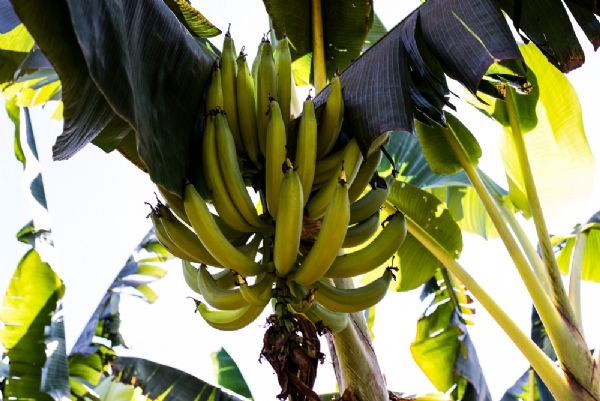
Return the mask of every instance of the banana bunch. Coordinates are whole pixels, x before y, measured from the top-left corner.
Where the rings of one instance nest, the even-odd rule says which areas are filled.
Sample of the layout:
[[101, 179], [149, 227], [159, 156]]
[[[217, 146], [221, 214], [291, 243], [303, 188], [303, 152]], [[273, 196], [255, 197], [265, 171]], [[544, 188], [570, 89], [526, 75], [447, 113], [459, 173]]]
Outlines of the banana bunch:
[[252, 69], [248, 65], [243, 49], [236, 58], [234, 44], [229, 31], [225, 36], [221, 58], [215, 65], [207, 92], [201, 156], [206, 192], [201, 195], [191, 183], [185, 186], [183, 199], [161, 190], [168, 206], [161, 204], [153, 208], [152, 218], [157, 237], [172, 254], [182, 259], [185, 280], [191, 289], [202, 296], [203, 301], [196, 301], [196, 309], [208, 324], [220, 330], [236, 330], [254, 322], [272, 298], [294, 313], [300, 313], [322, 328], [335, 332], [345, 329], [349, 314], [369, 308], [383, 298], [394, 275], [391, 267], [369, 284], [356, 288], [337, 288], [331, 279], [357, 277], [385, 264], [401, 245], [406, 235], [405, 217], [397, 211], [382, 221], [381, 209], [395, 180], [395, 172], [381, 180], [376, 173], [383, 155], [379, 149], [366, 156], [362, 154], [355, 139], [346, 139], [340, 136], [344, 112], [341, 80], [337, 75], [331, 80], [328, 98], [321, 109], [317, 111], [310, 96], [303, 102], [301, 116], [292, 115], [291, 100], [295, 92], [288, 39], [284, 38], [274, 47], [263, 37]]

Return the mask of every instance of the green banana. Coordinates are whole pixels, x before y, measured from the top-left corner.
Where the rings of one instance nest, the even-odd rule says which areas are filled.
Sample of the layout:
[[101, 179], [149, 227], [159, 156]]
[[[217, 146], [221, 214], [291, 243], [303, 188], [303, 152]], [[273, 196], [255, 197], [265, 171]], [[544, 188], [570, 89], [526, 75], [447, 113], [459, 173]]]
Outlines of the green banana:
[[354, 181], [349, 188], [349, 198], [351, 203], [358, 199], [368, 185], [373, 176], [376, 172], [382, 158], [382, 154], [381, 150], [377, 150], [367, 157], [362, 164]]
[[254, 82], [247, 63], [245, 54], [241, 52], [237, 59], [237, 80], [236, 78], [238, 120], [240, 131], [240, 135], [245, 149], [250, 159], [257, 167], [261, 166], [259, 159], [259, 151], [256, 115], [256, 99], [254, 91]]
[[266, 267], [257, 263], [234, 247], [223, 234], [219, 227], [212, 216], [204, 200], [191, 184], [186, 184], [184, 194], [184, 205], [186, 213], [197, 236], [214, 258], [223, 266], [233, 270], [244, 276], [250, 276], [265, 272]]
[[303, 102], [303, 110], [299, 124], [295, 156], [295, 164], [302, 186], [304, 198], [304, 206], [308, 201], [312, 189], [315, 173], [316, 154], [317, 144], [317, 123], [315, 115], [314, 105], [310, 96]]
[[353, 288], [338, 288], [324, 280], [316, 282], [312, 294], [315, 300], [331, 311], [349, 313], [358, 312], [368, 308], [378, 303], [386, 294], [391, 281], [394, 276], [391, 267], [385, 270], [382, 276], [369, 283], [361, 287]]
[[213, 277], [208, 271], [205, 265], [201, 265], [198, 270], [197, 279], [197, 285], [200, 293], [209, 305], [217, 309], [228, 310], [238, 309], [248, 305], [248, 302], [243, 298], [239, 288], [227, 289], [220, 288]]
[[315, 168], [315, 178], [322, 176], [328, 178], [333, 174], [336, 174], [340, 167], [344, 158], [345, 147], [332, 153], [331, 153], [321, 160], [317, 160]]
[[365, 220], [349, 227], [348, 227], [342, 248], [352, 248], [364, 243], [373, 237], [376, 233], [378, 229], [380, 220], [380, 214], [378, 210], [372, 216]]
[[208, 117], [203, 137], [202, 158], [205, 180], [208, 188], [212, 195], [214, 207], [222, 220], [230, 227], [239, 232], [254, 232], [255, 228], [246, 221], [241, 214], [231, 198], [221, 173], [217, 154], [216, 121], [216, 117], [212, 115]]
[[154, 211], [150, 215], [155, 230], [155, 234], [160, 243], [173, 255], [183, 260], [193, 260], [192, 256], [186, 253], [181, 249], [171, 240], [166, 231], [159, 217], [159, 214]]
[[282, 39], [279, 40], [275, 48], [274, 57], [275, 67], [277, 78], [277, 93], [276, 98], [281, 106], [282, 114], [286, 129], [289, 127], [290, 117], [291, 93], [292, 76], [291, 59], [291, 55], [289, 46], [289, 42], [285, 34]]
[[[258, 66], [257, 77], [256, 81], [257, 85], [257, 123], [259, 146], [262, 153], [266, 158], [266, 146], [267, 126], [269, 122], [269, 118], [267, 114], [269, 107], [270, 99], [275, 97], [277, 93], [277, 85], [275, 67], [272, 52], [272, 48], [268, 39], [264, 38]], [[284, 134], [285, 132], [285, 124], [284, 126]]]
[[273, 255], [273, 261], [278, 275], [282, 277], [286, 276], [290, 270], [294, 267], [298, 254], [303, 222], [303, 190], [298, 173], [294, 170], [287, 159], [287, 167], [280, 190], [278, 212], [277, 210]]
[[[199, 294], [201, 293], [198, 286], [197, 277], [200, 270], [187, 261], [183, 260], [182, 266], [184, 279], [189, 288]], [[229, 269], [223, 269], [212, 275], [217, 286], [222, 289], [228, 289], [233, 288], [236, 284], [236, 273]]]
[[[333, 193], [337, 185], [339, 175], [333, 175], [316, 194], [312, 195], [306, 205], [306, 212], [309, 217], [315, 219], [321, 218], [327, 208]], [[355, 139], [354, 138], [346, 145], [344, 153], [343, 166], [339, 166], [345, 171], [347, 184], [351, 185], [357, 175], [362, 159], [362, 155]]]
[[265, 173], [266, 198], [267, 208], [272, 217], [276, 217], [278, 208], [281, 184], [283, 180], [283, 165], [286, 160], [286, 148], [287, 142], [284, 123], [281, 115], [281, 111], [277, 100], [271, 100], [269, 110], [269, 122], [266, 130], [267, 138], [265, 158], [266, 158]]
[[221, 57], [221, 74], [223, 98], [223, 108], [225, 111], [228, 124], [232, 133], [236, 148], [241, 152], [243, 148], [243, 144], [241, 139], [238, 121], [236, 77], [237, 73], [236, 56], [235, 46], [229, 30], [224, 34], [224, 39]]
[[239, 287], [241, 294], [248, 303], [257, 306], [265, 306], [271, 298], [272, 286], [275, 281], [275, 275], [268, 273], [257, 276], [256, 282], [252, 285], [249, 285], [246, 280], [240, 278]]
[[189, 224], [189, 221], [186, 215], [183, 207], [183, 203], [182, 199], [178, 196], [167, 190], [161, 185], [157, 184], [158, 189], [161, 195], [167, 204], [179, 218], [187, 224]]
[[338, 138], [342, 125], [344, 113], [344, 105], [341, 81], [339, 76], [335, 75], [331, 80], [329, 87], [329, 93], [322, 112], [318, 132], [318, 145], [317, 158], [320, 159], [327, 155], [334, 146]]
[[386, 188], [380, 188], [372, 189], [366, 194], [363, 197], [352, 203], [351, 208], [350, 224], [354, 224], [367, 219], [383, 206], [389, 194], [392, 186], [395, 181], [394, 175], [390, 174], [385, 178]]
[[210, 309], [200, 301], [194, 300], [196, 303], [196, 309], [207, 323], [213, 328], [224, 331], [231, 331], [238, 330], [250, 324], [261, 314], [264, 309], [264, 306], [260, 306], [248, 305], [239, 309], [231, 310], [216, 310]]
[[253, 63], [251, 69], [251, 73], [253, 80], [254, 83], [257, 83], [258, 79], [258, 68], [260, 63], [261, 55], [263, 51], [266, 42], [266, 38], [264, 36], [257, 49], [257, 53], [253, 61]]
[[303, 285], [310, 285], [323, 276], [335, 259], [343, 243], [349, 219], [349, 202], [347, 193], [348, 187], [344, 180], [340, 179], [335, 189], [329, 205], [326, 211], [317, 237], [311, 249], [302, 261], [296, 273], [292, 276], [293, 280]]
[[250, 258], [255, 260], [258, 250], [263, 239], [262, 235], [256, 233], [249, 242], [245, 244], [238, 247], [239, 250]]
[[388, 218], [388, 222], [374, 240], [364, 247], [354, 252], [345, 254], [337, 257], [325, 274], [326, 277], [335, 278], [339, 278], [352, 277], [369, 272], [387, 261], [400, 247], [406, 236], [406, 223], [403, 213], [397, 212]]
[[212, 110], [219, 108], [223, 108], [224, 98], [223, 100], [222, 82], [221, 69], [217, 61], [215, 63], [212, 70], [211, 77], [206, 97], [206, 108], [205, 112], [208, 114]]
[[[246, 188], [244, 180], [242, 176], [237, 157], [234, 140], [231, 131], [228, 126], [226, 118], [222, 113], [217, 113], [215, 119], [216, 141], [217, 154], [221, 175], [232, 201], [246, 221], [252, 226], [260, 230], [268, 230], [269, 226], [259, 218], [255, 207]], [[212, 170], [208, 172], [212, 175]]]
[[337, 333], [345, 329], [350, 321], [347, 313], [335, 312], [326, 308], [315, 300], [313, 300], [308, 308], [304, 313], [317, 327], [321, 326], [333, 333]]

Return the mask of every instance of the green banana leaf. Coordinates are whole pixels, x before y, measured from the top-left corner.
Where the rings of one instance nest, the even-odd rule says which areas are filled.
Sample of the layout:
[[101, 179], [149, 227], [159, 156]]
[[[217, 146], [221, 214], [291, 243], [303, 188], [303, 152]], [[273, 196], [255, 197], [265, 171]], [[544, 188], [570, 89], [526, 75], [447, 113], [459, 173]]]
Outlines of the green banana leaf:
[[95, 401], [150, 401], [150, 399], [144, 396], [141, 389], [132, 385], [115, 382], [107, 378], [102, 381], [96, 388], [96, 394], [90, 397]]
[[[34, 43], [33, 39], [23, 24], [18, 24], [8, 31], [0, 33], [0, 89], [6, 83], [12, 81], [21, 64], [25, 59], [32, 48]], [[5, 4], [2, 8], [6, 8]], [[6, 22], [10, 25], [10, 21]], [[11, 18], [7, 17], [8, 21]]]
[[140, 358], [119, 357], [112, 364], [112, 376], [114, 380], [127, 384], [134, 384], [142, 389], [142, 394], [151, 399], [159, 399], [163, 401], [187, 401], [191, 400], [198, 401], [247, 401], [247, 398], [228, 392], [224, 389], [207, 383], [195, 377], [177, 369]]
[[533, 370], [529, 369], [519, 377], [515, 383], [506, 391], [500, 401], [541, 401], [538, 387], [536, 386], [536, 382]]
[[47, 362], [52, 360], [52, 353], [47, 357], [46, 340], [53, 341], [59, 333], [46, 331], [51, 325], [52, 318], [64, 293], [64, 287], [60, 279], [48, 264], [42, 261], [36, 250], [32, 248], [20, 261], [9, 285], [0, 310], [0, 319], [4, 325], [0, 333], [0, 338], [9, 358], [9, 375], [3, 393], [6, 398], [46, 400], [52, 400], [51, 391], [55, 378], [47, 370]]
[[557, 254], [557, 259], [560, 269], [563, 274], [567, 274], [570, 270], [572, 256], [576, 241], [576, 233], [585, 233], [587, 237], [583, 252], [582, 269], [581, 279], [594, 282], [600, 282], [600, 245], [600, 212], [596, 212], [585, 225], [576, 228], [575, 233], [567, 236], [557, 237], [553, 238], [554, 242], [560, 241], [560, 249]]
[[237, 365], [233, 359], [225, 349], [221, 348], [220, 350], [212, 354], [214, 363], [217, 370], [217, 383], [221, 386], [251, 400], [253, 398], [247, 383]]

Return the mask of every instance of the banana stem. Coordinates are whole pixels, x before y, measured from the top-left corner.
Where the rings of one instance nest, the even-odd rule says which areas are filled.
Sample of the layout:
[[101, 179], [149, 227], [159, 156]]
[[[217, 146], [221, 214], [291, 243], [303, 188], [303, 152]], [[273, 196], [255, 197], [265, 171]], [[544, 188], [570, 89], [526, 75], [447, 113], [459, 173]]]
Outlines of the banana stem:
[[569, 287], [569, 292], [568, 296], [579, 326], [582, 327], [581, 300], [581, 279], [582, 273], [583, 255], [587, 239], [587, 235], [584, 231], [577, 234], [570, 268]]
[[530, 165], [522, 131], [520, 125], [514, 101], [514, 96], [512, 88], [508, 88], [506, 95], [506, 105], [511, 128], [511, 135], [516, 151], [519, 162], [521, 172], [524, 182], [529, 205], [535, 225], [542, 256], [551, 286], [554, 303], [556, 304], [562, 314], [575, 324], [576, 320], [574, 312], [569, 302], [561, 277], [558, 265], [554, 254], [540, 202]]
[[563, 401], [580, 399], [572, 392], [566, 378], [559, 369], [516, 324], [463, 267], [443, 248], [407, 216], [406, 217], [408, 232], [412, 235], [430, 252], [455, 276], [465, 285], [500, 326], [529, 361], [535, 370], [546, 384], [556, 399]]
[[311, 0], [312, 22], [312, 38], [313, 50], [312, 54], [314, 77], [314, 82], [317, 94], [326, 86], [326, 66], [325, 62], [324, 39], [322, 13], [321, 0]]
[[460, 305], [457, 297], [455, 292], [454, 285], [452, 278], [450, 274], [446, 268], [443, 268], [439, 270], [441, 270], [442, 276], [446, 286], [450, 299], [454, 306], [457, 310], [460, 310]]

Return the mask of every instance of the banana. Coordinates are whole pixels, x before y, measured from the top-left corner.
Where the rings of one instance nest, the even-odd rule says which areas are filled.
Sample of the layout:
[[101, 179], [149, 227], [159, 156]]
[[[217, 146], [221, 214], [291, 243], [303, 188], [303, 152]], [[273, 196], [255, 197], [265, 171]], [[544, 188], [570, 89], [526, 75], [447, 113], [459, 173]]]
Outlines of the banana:
[[243, 298], [239, 287], [231, 289], [223, 289], [218, 286], [214, 278], [208, 271], [205, 265], [201, 265], [196, 276], [197, 280], [197, 286], [206, 303], [215, 308], [225, 310], [229, 310], [238, 309], [248, 305], [248, 302]]
[[321, 119], [318, 131], [318, 148], [317, 157], [320, 159], [329, 153], [334, 146], [340, 132], [343, 120], [344, 112], [344, 106], [341, 81], [339, 76], [335, 75], [331, 80], [329, 87], [329, 93], [323, 110], [321, 114]]
[[231, 331], [238, 330], [250, 324], [261, 314], [264, 309], [264, 306], [260, 306], [248, 305], [239, 309], [231, 310], [216, 310], [210, 309], [202, 302], [195, 300], [196, 305], [196, 309], [210, 326], [216, 329], [224, 331]]
[[385, 296], [391, 281], [394, 276], [391, 267], [385, 270], [382, 276], [367, 284], [361, 287], [353, 288], [338, 288], [329, 283], [325, 280], [318, 281], [315, 285], [312, 294], [315, 300], [328, 309], [335, 312], [342, 312], [349, 313], [358, 312], [368, 308], [376, 304]]
[[239, 232], [254, 232], [255, 228], [246, 221], [241, 214], [231, 198], [227, 189], [221, 173], [217, 153], [216, 122], [216, 117], [212, 115], [208, 117], [203, 137], [203, 145], [202, 147], [204, 176], [208, 188], [212, 195], [214, 207], [221, 218], [228, 226]]
[[245, 279], [240, 279], [239, 286], [240, 291], [245, 300], [250, 304], [257, 306], [265, 306], [271, 298], [272, 286], [275, 281], [275, 275], [269, 273], [258, 276], [256, 281], [253, 285], [249, 285]]
[[293, 280], [303, 285], [310, 285], [323, 276], [335, 259], [339, 250], [343, 243], [349, 219], [349, 202], [347, 192], [348, 188], [343, 177], [338, 182], [325, 214], [317, 237], [311, 249], [302, 261], [296, 273], [292, 276]]
[[294, 162], [301, 182], [304, 196], [304, 206], [307, 202], [312, 189], [315, 173], [316, 154], [317, 144], [317, 124], [315, 114], [314, 105], [310, 96], [303, 102], [303, 111], [300, 119], [296, 147], [295, 158]]
[[245, 54], [241, 52], [237, 59], [237, 74], [236, 85], [238, 120], [241, 138], [245, 149], [250, 159], [257, 167], [261, 166], [259, 159], [259, 152], [256, 116], [256, 99], [254, 91], [254, 82], [247, 63]]
[[351, 211], [350, 224], [354, 224], [367, 219], [383, 206], [389, 194], [392, 186], [395, 181], [394, 174], [390, 174], [385, 178], [386, 188], [380, 188], [372, 189], [366, 194], [351, 205]]
[[277, 93], [276, 98], [281, 106], [282, 114], [286, 129], [288, 128], [290, 120], [291, 92], [292, 77], [291, 60], [291, 55], [289, 46], [289, 42], [285, 34], [282, 39], [277, 43], [274, 54], [275, 67], [277, 78]]
[[200, 263], [204, 263], [213, 266], [220, 267], [221, 265], [207, 250], [192, 231], [184, 224], [165, 206], [159, 204], [158, 209], [159, 218], [163, 226], [166, 233], [175, 245], [186, 254], [190, 256], [187, 260], [189, 260]]
[[251, 240], [247, 243], [237, 248], [239, 249], [239, 250], [250, 258], [255, 259], [258, 252], [258, 250], [262, 241], [263, 241], [263, 237], [259, 234], [255, 234]]
[[358, 199], [368, 185], [371, 179], [377, 170], [382, 158], [382, 152], [378, 149], [365, 159], [360, 167], [357, 175], [353, 183], [349, 188], [349, 198], [351, 203]]
[[175, 244], [170, 238], [166, 232], [160, 218], [159, 219], [159, 214], [154, 211], [150, 215], [155, 230], [155, 234], [160, 243], [173, 255], [183, 260], [193, 260], [192, 256], [186, 253]]
[[349, 227], [348, 227], [342, 248], [351, 248], [359, 245], [367, 241], [374, 235], [375, 235], [378, 229], [380, 220], [380, 214], [378, 210], [377, 212], [372, 215], [372, 216], [365, 220]]
[[210, 111], [215, 109], [219, 107], [222, 108], [223, 106], [223, 99], [222, 82], [221, 69], [217, 61], [215, 63], [212, 70], [211, 79], [208, 89], [206, 97], [206, 108], [205, 112], [208, 114]]
[[253, 61], [253, 63], [251, 69], [251, 73], [253, 78], [253, 82], [257, 84], [258, 76], [258, 69], [262, 52], [264, 48], [266, 42], [266, 38], [264, 36], [257, 49], [257, 53]]
[[317, 161], [315, 169], [315, 176], [326, 176], [328, 179], [331, 174], [336, 174], [344, 158], [345, 147], [335, 152], [331, 153], [324, 158]]
[[280, 190], [279, 197], [279, 204], [277, 212], [273, 253], [273, 261], [278, 275], [282, 277], [286, 276], [290, 270], [294, 267], [298, 254], [303, 222], [303, 207], [304, 205], [302, 184], [299, 177], [298, 173], [292, 168], [291, 163], [287, 159], [287, 167]]
[[[306, 205], [306, 212], [309, 217], [315, 219], [321, 218], [327, 208], [333, 193], [337, 186], [338, 176], [335, 175], [330, 178], [318, 192], [312, 196], [310, 198]], [[362, 161], [362, 155], [355, 139], [353, 138], [346, 146], [344, 152], [343, 166], [339, 168], [343, 168], [347, 177], [346, 181], [348, 185], [351, 185], [357, 174], [360, 164]]]
[[236, 77], [237, 71], [235, 46], [228, 27], [227, 33], [225, 33], [221, 57], [221, 74], [223, 98], [223, 109], [225, 110], [226, 116], [235, 144], [237, 150], [241, 152], [244, 149], [240, 134], [238, 121]]
[[[189, 288], [200, 295], [200, 290], [198, 286], [197, 277], [199, 270], [187, 261], [183, 260], [182, 266], [184, 279]], [[236, 274], [231, 270], [227, 269], [223, 269], [216, 273], [217, 274], [212, 275], [215, 282], [218, 287], [224, 289], [229, 289], [234, 287], [236, 283]]]
[[345, 329], [350, 321], [347, 313], [335, 312], [328, 309], [316, 301], [314, 299], [308, 309], [304, 313], [317, 327], [321, 326], [333, 333], [337, 333]]
[[265, 156], [266, 160], [265, 171], [265, 180], [267, 208], [272, 217], [276, 217], [278, 208], [281, 184], [283, 180], [283, 165], [286, 160], [286, 148], [287, 142], [284, 123], [281, 115], [281, 111], [277, 101], [271, 100], [269, 110], [269, 120], [266, 132], [266, 151]]
[[[242, 176], [237, 157], [235, 145], [231, 131], [229, 128], [226, 117], [221, 113], [217, 113], [215, 119], [216, 141], [217, 154], [221, 175], [232, 201], [246, 221], [252, 226], [260, 230], [268, 230], [269, 226], [259, 218], [255, 207], [246, 188], [244, 180]], [[209, 174], [213, 173], [210, 170]]]
[[195, 292], [199, 294], [201, 293], [197, 283], [197, 279], [198, 269], [186, 260], [182, 260], [182, 268], [184, 279], [189, 288]]
[[265, 272], [265, 266], [262, 266], [241, 252], [232, 245], [223, 234], [219, 227], [212, 216], [204, 200], [191, 184], [186, 184], [184, 194], [184, 205], [186, 213], [197, 236], [212, 256], [223, 266], [233, 270], [244, 276], [250, 276]]
[[[277, 94], [277, 85], [275, 67], [272, 52], [272, 48], [270, 42], [264, 37], [258, 66], [257, 77], [256, 81], [257, 85], [257, 123], [259, 146], [262, 153], [266, 156], [266, 136], [267, 126], [269, 122], [269, 118], [267, 114], [271, 98], [274, 98]], [[284, 134], [285, 132], [285, 124], [284, 126]]]
[[167, 204], [179, 218], [187, 224], [189, 224], [189, 221], [186, 215], [183, 207], [183, 203], [182, 199], [178, 196], [167, 190], [161, 185], [157, 184], [158, 189], [161, 195]]
[[325, 274], [326, 277], [335, 278], [352, 277], [369, 272], [387, 261], [400, 247], [406, 236], [406, 223], [403, 213], [397, 212], [388, 218], [388, 222], [385, 226], [373, 241], [363, 248], [354, 252], [345, 254], [337, 257]]

